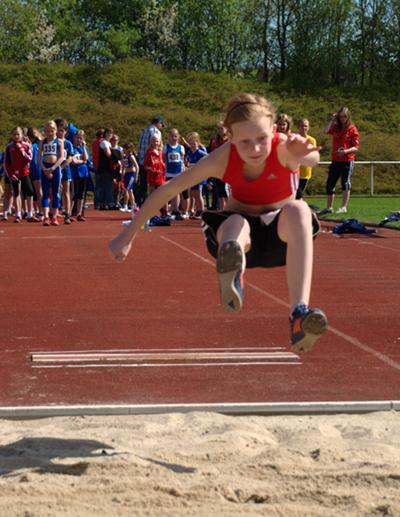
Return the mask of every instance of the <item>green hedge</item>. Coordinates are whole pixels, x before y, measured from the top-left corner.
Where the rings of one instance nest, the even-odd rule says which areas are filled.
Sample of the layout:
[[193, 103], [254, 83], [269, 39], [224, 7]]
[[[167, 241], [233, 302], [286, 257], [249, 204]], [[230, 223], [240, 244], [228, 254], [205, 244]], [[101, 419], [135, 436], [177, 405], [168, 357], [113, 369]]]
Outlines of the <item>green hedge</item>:
[[[217, 75], [206, 73], [182, 71], [168, 71], [147, 61], [132, 60], [101, 68], [87, 65], [48, 64], [0, 65], [0, 93], [2, 101], [2, 111], [0, 119], [0, 145], [4, 147], [14, 125], [42, 127], [48, 119], [63, 116], [85, 130], [91, 140], [97, 127], [111, 126], [118, 132], [123, 142], [130, 140], [137, 144], [140, 133], [154, 114], [162, 114], [167, 120], [169, 127], [177, 127], [183, 135], [194, 130], [199, 132], [204, 142], [208, 141], [220, 116], [223, 105], [230, 96], [242, 91], [253, 91], [267, 96], [275, 105], [278, 110], [288, 113], [295, 119], [305, 116], [310, 120], [312, 133], [322, 147], [321, 160], [326, 161], [330, 159], [331, 138], [322, 132], [328, 115], [342, 105], [348, 105], [361, 135], [358, 160], [400, 160], [398, 129], [400, 125], [400, 103], [398, 98], [385, 97], [381, 92], [327, 90], [324, 95], [311, 93], [298, 95], [294, 90], [285, 91], [285, 85], [272, 87], [262, 81], [241, 78], [233, 79], [223, 74]], [[380, 193], [400, 193], [400, 167], [380, 166], [376, 172], [376, 191]], [[369, 170], [356, 166], [352, 186], [361, 193], [369, 193]], [[313, 194], [323, 192], [326, 176], [326, 168], [318, 167], [309, 188]]]

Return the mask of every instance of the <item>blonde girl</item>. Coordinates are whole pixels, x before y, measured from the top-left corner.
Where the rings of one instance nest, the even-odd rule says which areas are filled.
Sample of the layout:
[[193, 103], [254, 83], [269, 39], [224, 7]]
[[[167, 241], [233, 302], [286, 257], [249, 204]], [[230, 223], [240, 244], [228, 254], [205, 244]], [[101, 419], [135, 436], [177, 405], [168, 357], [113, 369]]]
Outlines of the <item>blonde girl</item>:
[[157, 190], [148, 198], [132, 221], [110, 244], [110, 250], [117, 260], [123, 260], [129, 252], [134, 239], [141, 227], [158, 209], [176, 194], [211, 177], [216, 177], [230, 184], [232, 193], [223, 212], [205, 212], [202, 217], [208, 251], [215, 257], [222, 306], [229, 311], [239, 311], [243, 303], [243, 275], [246, 266], [268, 268], [286, 265], [290, 310], [290, 329], [292, 348], [295, 353], [309, 350], [317, 339], [327, 330], [327, 318], [321, 309], [308, 307], [311, 285], [313, 254], [313, 234], [318, 233], [319, 225], [305, 201], [295, 200], [297, 168], [301, 165], [315, 166], [319, 160], [319, 149], [299, 135], [277, 133], [275, 123], [275, 111], [270, 103], [264, 98], [254, 94], [245, 93], [232, 97], [225, 109], [224, 124], [229, 133], [230, 141]]
[[[44, 130], [45, 137], [39, 144], [38, 159], [38, 164], [42, 171], [42, 203], [44, 215], [43, 224], [45, 226], [53, 225], [58, 226], [59, 224], [57, 219], [58, 211], [61, 205], [60, 191], [61, 181], [61, 170], [60, 166], [64, 159], [64, 146], [62, 141], [57, 138], [57, 127], [55, 121], [51, 120], [46, 123]], [[51, 196], [51, 211], [50, 208], [50, 194]]]
[[[172, 128], [168, 134], [168, 141], [163, 148], [163, 155], [166, 166], [166, 180], [169, 181], [178, 175], [182, 173], [185, 167], [185, 147], [180, 143], [181, 137], [178, 130], [176, 128]], [[170, 201], [171, 205], [171, 214], [175, 220], [184, 220], [179, 210], [179, 205], [182, 204], [182, 209], [185, 213], [188, 208], [188, 194], [186, 192], [176, 196]]]
[[[195, 164], [208, 155], [207, 151], [201, 142], [199, 134], [196, 132], [192, 132], [188, 134], [187, 139], [190, 149], [187, 155], [186, 164], [187, 169], [191, 169]], [[191, 217], [199, 219], [204, 210], [204, 202], [202, 192], [203, 186], [207, 182], [202, 182], [191, 187], [190, 192], [190, 202], [194, 209], [194, 212]]]
[[281, 133], [283, 133], [287, 135], [291, 132], [293, 121], [291, 117], [285, 113], [279, 113], [276, 120], [277, 131]]

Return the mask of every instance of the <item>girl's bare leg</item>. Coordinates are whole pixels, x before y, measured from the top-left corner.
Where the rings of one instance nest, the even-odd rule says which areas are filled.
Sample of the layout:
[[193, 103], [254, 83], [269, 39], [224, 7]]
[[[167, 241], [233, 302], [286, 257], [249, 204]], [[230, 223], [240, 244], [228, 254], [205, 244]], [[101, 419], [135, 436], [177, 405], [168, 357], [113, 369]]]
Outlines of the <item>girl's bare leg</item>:
[[217, 263], [216, 265], [218, 277], [221, 303], [225, 310], [235, 312], [241, 310], [243, 302], [243, 274], [245, 267], [245, 253], [250, 247], [250, 227], [248, 221], [238, 214], [232, 215], [221, 224], [217, 231], [218, 249]]
[[311, 217], [311, 212], [306, 203], [300, 200], [290, 202], [282, 208], [278, 224], [278, 234], [280, 239], [287, 243], [286, 270], [288, 287], [289, 291], [290, 312], [291, 314], [296, 305], [301, 304], [308, 305], [310, 296], [313, 262], [313, 247]]
[[242, 250], [243, 256], [250, 248], [250, 227], [248, 221], [238, 214], [233, 214], [224, 221], [217, 230], [217, 239], [220, 248], [225, 242], [232, 241], [237, 241]]

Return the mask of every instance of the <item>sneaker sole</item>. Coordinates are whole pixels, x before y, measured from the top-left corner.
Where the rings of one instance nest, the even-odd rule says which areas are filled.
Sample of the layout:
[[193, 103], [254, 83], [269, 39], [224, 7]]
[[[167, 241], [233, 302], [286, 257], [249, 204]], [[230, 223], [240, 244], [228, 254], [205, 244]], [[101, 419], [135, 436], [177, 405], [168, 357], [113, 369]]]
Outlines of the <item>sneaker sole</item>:
[[303, 331], [305, 334], [304, 338], [292, 346], [292, 351], [296, 353], [309, 351], [313, 346], [316, 341], [320, 336], [326, 332], [328, 323], [326, 316], [322, 311], [315, 311], [309, 313], [303, 321], [301, 326]]
[[241, 270], [243, 262], [243, 255], [240, 246], [234, 241], [229, 241], [231, 242], [224, 243], [219, 251], [216, 266], [218, 274], [221, 303], [225, 310], [231, 312], [236, 312], [241, 310], [242, 306], [242, 298], [241, 294], [236, 288], [234, 282], [237, 272]]

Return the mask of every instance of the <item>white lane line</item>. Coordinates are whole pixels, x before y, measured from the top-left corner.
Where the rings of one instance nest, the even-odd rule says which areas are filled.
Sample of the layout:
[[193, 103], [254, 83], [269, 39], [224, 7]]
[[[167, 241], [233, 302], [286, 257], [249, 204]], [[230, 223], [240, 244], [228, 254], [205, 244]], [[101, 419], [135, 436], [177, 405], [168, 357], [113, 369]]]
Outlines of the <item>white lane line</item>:
[[[400, 363], [393, 360], [384, 354], [375, 350], [364, 343], [332, 326], [329, 324], [328, 329], [339, 337], [356, 347], [372, 355], [387, 365], [395, 369], [400, 371]], [[285, 307], [289, 308], [289, 304], [283, 300], [270, 294], [270, 293], [247, 281], [246, 285], [250, 287], [268, 298]], [[213, 266], [215, 265], [212, 261], [207, 259], [176, 242], [163, 236], [159, 236], [163, 239], [171, 243], [185, 251], [199, 258], [203, 261]]]
[[101, 364], [99, 363], [81, 364], [72, 364], [68, 363], [49, 365], [41, 364], [35, 365], [34, 363], [31, 367], [35, 369], [46, 369], [79, 368], [116, 368], [114, 367], [123, 368], [158, 368], [195, 367], [205, 367], [228, 366], [234, 367], [239, 366], [265, 366], [278, 365], [282, 366], [295, 365], [302, 365], [301, 361], [270, 361], [224, 362], [213, 362], [209, 363], [205, 362], [185, 363], [116, 363]]
[[380, 245], [376, 244], [373, 242], [362, 241], [358, 241], [360, 245], [367, 245], [375, 247], [400, 253], [400, 249]]
[[[397, 252], [400, 252], [400, 248], [394, 248], [377, 244], [375, 242], [357, 239], [357, 238], [350, 237], [346, 237], [345, 241], [351, 241], [356, 243], [360, 245], [365, 245], [386, 250]], [[340, 236], [336, 237], [334, 238], [340, 238]]]
[[[263, 351], [270, 352], [284, 350], [286, 349], [283, 347], [240, 347], [236, 348], [228, 347], [215, 347], [201, 348], [203, 347], [185, 348], [169, 348], [167, 352], [201, 352], [230, 351], [234, 352], [249, 351], [254, 351], [258, 352]], [[161, 348], [136, 348], [134, 349], [98, 349], [90, 350], [90, 353], [100, 354], [105, 351], [109, 353], [141, 353], [139, 352], [150, 353], [156, 352], [165, 353], [166, 350]], [[83, 354], [88, 353], [88, 348], [83, 350], [69, 350], [61, 352], [64, 354]], [[46, 350], [42, 351], [36, 351], [31, 354], [46, 354], [48, 355], [53, 354], [58, 355], [60, 351], [51, 351]]]
[[389, 357], [382, 353], [361, 342], [357, 339], [348, 335], [333, 327], [329, 325], [328, 329], [338, 336], [345, 340], [354, 346], [374, 356], [386, 364], [394, 368], [395, 369], [400, 370], [400, 363], [397, 362], [389, 358]]
[[[215, 262], [205, 258], [197, 253], [178, 243], [162, 235], [160, 235], [161, 238], [169, 242], [198, 258], [204, 262], [214, 267], [215, 267]], [[246, 286], [249, 286], [255, 290], [261, 293], [265, 296], [269, 298], [273, 301], [289, 309], [289, 304], [269, 293], [263, 290], [254, 284], [250, 283], [251, 282], [246, 282]]]

